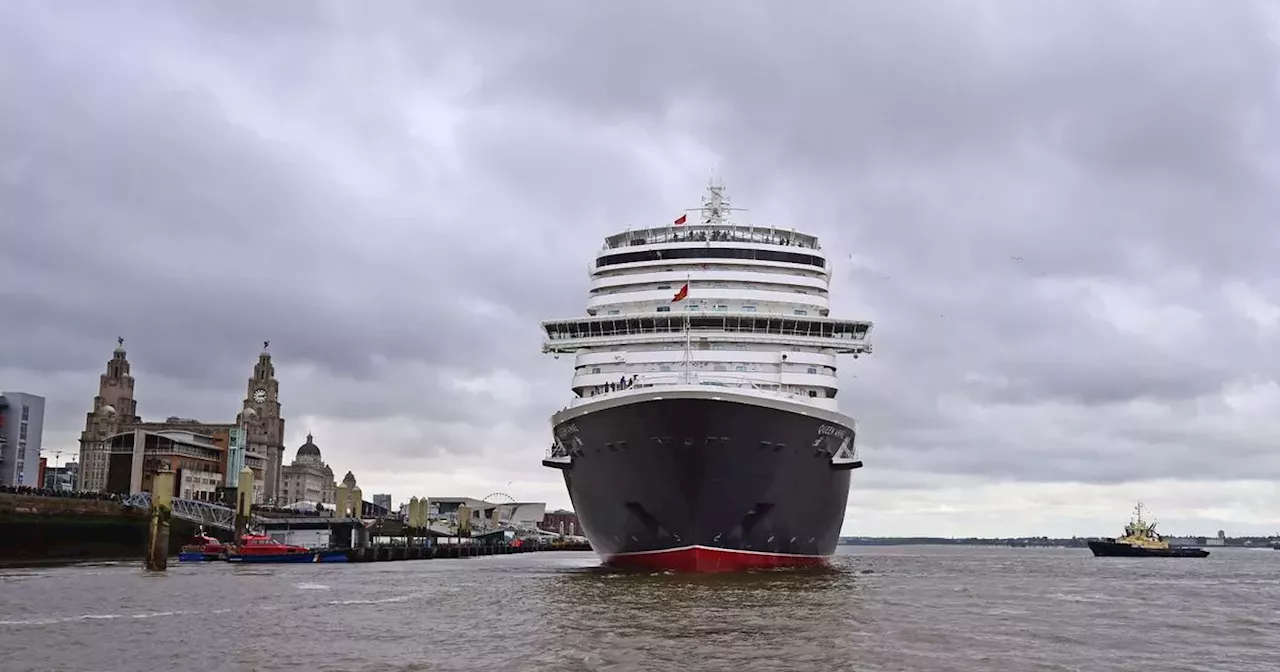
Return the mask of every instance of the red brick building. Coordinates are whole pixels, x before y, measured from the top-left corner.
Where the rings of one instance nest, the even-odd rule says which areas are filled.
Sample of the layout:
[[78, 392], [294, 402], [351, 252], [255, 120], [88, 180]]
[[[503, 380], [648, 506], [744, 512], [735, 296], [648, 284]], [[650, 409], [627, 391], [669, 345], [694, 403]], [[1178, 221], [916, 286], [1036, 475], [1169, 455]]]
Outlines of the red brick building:
[[581, 530], [576, 513], [562, 509], [551, 512], [545, 514], [539, 528], [545, 531], [574, 536], [581, 535]]

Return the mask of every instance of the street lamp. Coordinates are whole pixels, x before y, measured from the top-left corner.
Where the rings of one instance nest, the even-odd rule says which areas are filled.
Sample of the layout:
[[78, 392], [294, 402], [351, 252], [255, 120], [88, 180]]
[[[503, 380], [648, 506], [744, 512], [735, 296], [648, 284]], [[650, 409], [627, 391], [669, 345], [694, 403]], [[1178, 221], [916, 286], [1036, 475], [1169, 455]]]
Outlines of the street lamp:
[[62, 491], [62, 482], [60, 464], [61, 455], [64, 451], [57, 450], [53, 451], [55, 458], [54, 481], [54, 490], [58, 492]]
[[[60, 458], [64, 451], [58, 450], [53, 451], [47, 451], [53, 453], [55, 459], [55, 463], [53, 472], [54, 478], [54, 490], [58, 491], [62, 490], [61, 486], [60, 471]], [[48, 478], [46, 473], [45, 481], [36, 485], [40, 488], [45, 488]], [[46, 452], [42, 450], [41, 452]]]

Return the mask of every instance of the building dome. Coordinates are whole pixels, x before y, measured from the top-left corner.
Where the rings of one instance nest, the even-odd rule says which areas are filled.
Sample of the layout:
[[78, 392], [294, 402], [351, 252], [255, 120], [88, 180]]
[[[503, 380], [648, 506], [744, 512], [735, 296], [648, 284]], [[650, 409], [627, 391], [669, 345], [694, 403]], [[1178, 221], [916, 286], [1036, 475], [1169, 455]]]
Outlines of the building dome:
[[356, 486], [356, 480], [352, 472], [348, 471], [342, 481], [342, 484], [348, 487]]
[[318, 460], [321, 458], [321, 453], [319, 448], [313, 442], [313, 436], [309, 433], [307, 436], [306, 443], [299, 447], [297, 454], [297, 458], [308, 457], [312, 457]]

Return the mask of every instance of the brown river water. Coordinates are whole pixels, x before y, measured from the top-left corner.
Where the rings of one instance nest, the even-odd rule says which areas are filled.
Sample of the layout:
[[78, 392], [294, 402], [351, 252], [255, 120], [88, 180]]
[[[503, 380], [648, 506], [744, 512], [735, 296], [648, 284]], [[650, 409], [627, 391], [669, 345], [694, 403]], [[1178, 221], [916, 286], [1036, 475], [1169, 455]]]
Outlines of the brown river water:
[[1217, 548], [1207, 560], [1094, 558], [1084, 549], [917, 547], [843, 547], [833, 570], [775, 571], [741, 575], [678, 575], [604, 571], [591, 553], [557, 552], [469, 559], [345, 565], [286, 565], [172, 564], [165, 575], [147, 575], [137, 562], [0, 570], [0, 671], [309, 671], [596, 670], [657, 672], [669, 670], [915, 670], [929, 672], [947, 670], [1123, 670], [1271, 672], [1280, 668], [1280, 551]]

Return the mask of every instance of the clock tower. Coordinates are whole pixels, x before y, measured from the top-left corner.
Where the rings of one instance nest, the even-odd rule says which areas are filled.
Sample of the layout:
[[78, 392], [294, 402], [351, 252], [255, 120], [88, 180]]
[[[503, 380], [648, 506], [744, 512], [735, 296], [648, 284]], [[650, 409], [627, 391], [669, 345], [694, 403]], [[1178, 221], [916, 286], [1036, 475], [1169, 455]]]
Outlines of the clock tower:
[[103, 441], [130, 426], [140, 422], [137, 412], [137, 403], [134, 397], [135, 382], [124, 346], [124, 337], [119, 337], [111, 359], [107, 362], [106, 371], [100, 378], [99, 391], [93, 402], [93, 410], [87, 413], [85, 427], [80, 436], [79, 479], [79, 489], [89, 491], [106, 491], [110, 455]]
[[[284, 420], [281, 416], [281, 408], [278, 395], [278, 386], [269, 350], [269, 341], [264, 341], [263, 347], [248, 383], [242, 411], [237, 417], [237, 423], [246, 428], [247, 453], [261, 456], [266, 461], [261, 476], [263, 483], [263, 498], [268, 501], [277, 500], [280, 495], [281, 470], [284, 450]], [[251, 409], [254, 413], [245, 413]]]

